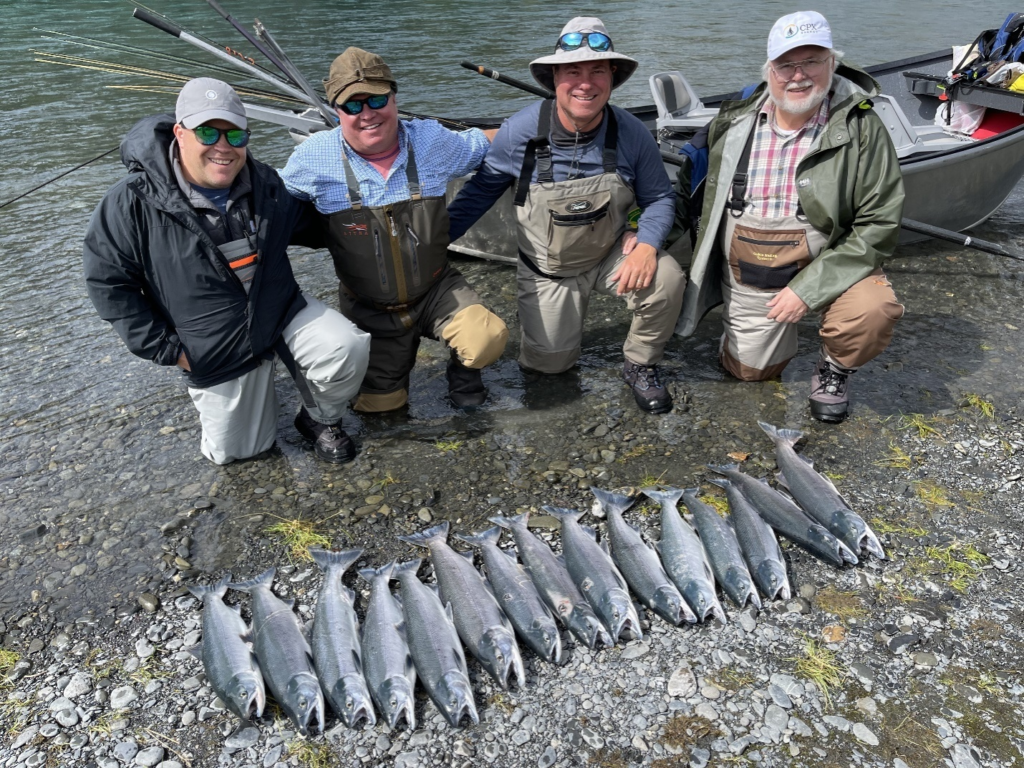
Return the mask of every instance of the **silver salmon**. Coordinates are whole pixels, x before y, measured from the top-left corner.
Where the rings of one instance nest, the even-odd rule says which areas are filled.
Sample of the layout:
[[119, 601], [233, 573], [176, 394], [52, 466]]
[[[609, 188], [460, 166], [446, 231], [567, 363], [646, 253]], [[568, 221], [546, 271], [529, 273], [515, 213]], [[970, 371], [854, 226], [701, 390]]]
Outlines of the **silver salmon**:
[[697, 496], [698, 488], [684, 489], [683, 498], [684, 504], [693, 516], [695, 524], [718, 582], [731, 600], [737, 607], [742, 609], [748, 601], [760, 610], [762, 605], [753, 581], [746, 565], [734, 530], [713, 508], [700, 501]]
[[634, 502], [633, 498], [591, 487], [598, 504], [605, 512], [608, 537], [612, 556], [629, 586], [644, 605], [669, 623], [677, 625], [685, 619], [687, 623], [696, 623], [696, 618], [663, 567], [658, 554], [644, 542], [639, 530], [625, 521], [623, 514]]
[[473, 724], [479, 724], [479, 720], [468, 676], [463, 648], [453, 622], [451, 603], [443, 606], [437, 594], [420, 581], [416, 573], [422, 561], [418, 559], [395, 566], [394, 576], [399, 582], [410, 650], [419, 679], [433, 702], [451, 726], [457, 727], [467, 715]]
[[724, 610], [715, 592], [715, 578], [698, 534], [679, 514], [677, 505], [683, 494], [683, 489], [671, 488], [662, 491], [651, 489], [642, 489], [643, 494], [660, 504], [661, 510], [661, 539], [655, 546], [669, 575], [699, 620], [704, 623], [710, 614], [723, 623], [727, 622]]
[[614, 646], [614, 642], [586, 599], [576, 586], [567, 570], [563, 559], [555, 555], [547, 544], [528, 530], [529, 512], [507, 518], [498, 516], [489, 518], [492, 523], [511, 530], [521, 559], [535, 586], [547, 605], [576, 638], [589, 648]]
[[777, 479], [793, 496], [796, 501], [811, 517], [824, 526], [854, 552], [859, 554], [863, 550], [880, 559], [886, 559], [886, 554], [879, 540], [863, 518], [851, 509], [830, 480], [814, 470], [813, 460], [795, 452], [794, 445], [804, 436], [799, 430], [781, 429], [764, 422], [757, 422], [775, 444], [777, 461], [780, 471]]
[[202, 623], [203, 641], [189, 651], [202, 661], [207, 679], [218, 696], [232, 712], [245, 721], [262, 715], [266, 699], [264, 681], [259, 665], [248, 644], [244, 639], [250, 633], [237, 607], [230, 607], [222, 601], [232, 576], [228, 574], [213, 586], [189, 586], [189, 591], [203, 603]]
[[245, 582], [231, 584], [231, 588], [249, 593], [251, 597], [253, 622], [251, 631], [256, 655], [272, 695], [303, 737], [308, 735], [311, 723], [317, 721], [321, 733], [324, 729], [325, 705], [322, 691], [313, 666], [312, 650], [301, 625], [293, 609], [294, 601], [283, 601], [270, 590], [276, 569], [270, 568], [259, 576]]
[[525, 671], [513, 628], [483, 578], [472, 564], [472, 551], [461, 555], [447, 544], [449, 525], [447, 521], [418, 533], [398, 538], [429, 550], [442, 601], [452, 606], [455, 626], [465, 646], [504, 690], [508, 688], [510, 674], [514, 672], [520, 689], [525, 685]]
[[363, 549], [357, 549], [335, 552], [311, 548], [309, 552], [314, 561], [324, 572], [324, 580], [317, 600], [310, 641], [315, 668], [328, 702], [345, 724], [351, 728], [364, 719], [369, 727], [375, 725], [376, 718], [362, 669], [359, 623], [355, 610], [355, 594], [342, 583], [343, 574], [363, 553]]
[[487, 579], [504, 612], [521, 638], [543, 659], [558, 664], [561, 660], [561, 640], [556, 622], [524, 568], [519, 564], [514, 553], [501, 550], [498, 546], [501, 532], [500, 527], [494, 527], [476, 534], [456, 535], [460, 539], [479, 548], [486, 569]]

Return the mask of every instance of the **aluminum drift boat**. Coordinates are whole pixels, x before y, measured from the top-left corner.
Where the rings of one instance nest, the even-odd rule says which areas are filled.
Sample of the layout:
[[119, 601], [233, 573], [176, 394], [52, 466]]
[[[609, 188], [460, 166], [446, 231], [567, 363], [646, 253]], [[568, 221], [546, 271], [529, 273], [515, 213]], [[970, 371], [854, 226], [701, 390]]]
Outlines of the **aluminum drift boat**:
[[[953, 66], [951, 51], [942, 51], [865, 68], [881, 85], [883, 95], [874, 100], [874, 110], [889, 128], [903, 172], [906, 194], [904, 217], [958, 232], [984, 222], [1001, 206], [1024, 173], [1024, 124], [981, 140], [950, 135], [933, 121], [940, 103], [936, 84]], [[680, 72], [663, 72], [649, 78], [655, 105], [628, 108], [650, 128], [664, 151], [674, 155], [691, 136], [717, 114], [719, 104], [739, 94], [725, 94], [701, 100]], [[512, 263], [518, 258], [510, 189], [476, 225], [450, 247], [453, 251], [472, 256]], [[312, 131], [324, 129], [324, 124], [317, 114], [303, 114], [246, 104], [250, 117], [287, 126], [296, 142], [304, 139]], [[999, 111], [1018, 116], [1024, 114], [1024, 95], [978, 86], [958, 89], [958, 100], [986, 105], [990, 113]], [[459, 119], [460, 124], [483, 127], [497, 127], [502, 119]], [[902, 231], [901, 243], [924, 239], [923, 235]], [[456, 180], [448, 189], [451, 200], [466, 180]], [[676, 166], [666, 163], [667, 170], [674, 180]]]

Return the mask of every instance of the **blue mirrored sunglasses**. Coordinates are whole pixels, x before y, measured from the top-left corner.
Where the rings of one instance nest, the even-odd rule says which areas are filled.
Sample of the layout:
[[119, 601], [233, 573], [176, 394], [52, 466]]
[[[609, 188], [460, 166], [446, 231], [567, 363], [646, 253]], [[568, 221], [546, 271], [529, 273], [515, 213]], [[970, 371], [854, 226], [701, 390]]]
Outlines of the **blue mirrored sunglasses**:
[[339, 105], [340, 109], [349, 115], [355, 116], [361, 113], [365, 105], [374, 110], [379, 110], [386, 106], [390, 100], [391, 92], [368, 96], [367, 98], [358, 100], [354, 99], [349, 100]]
[[560, 36], [557, 47], [568, 51], [577, 50], [586, 42], [589, 47], [594, 51], [603, 52], [613, 49], [612, 41], [608, 36], [602, 33], [591, 32], [587, 33], [571, 32]]
[[227, 129], [223, 129], [207, 125], [201, 125], [191, 129], [199, 143], [205, 146], [214, 146], [219, 140], [221, 135], [224, 135], [229, 145], [235, 148], [242, 148], [246, 146], [249, 141], [251, 131], [245, 129], [233, 128]]

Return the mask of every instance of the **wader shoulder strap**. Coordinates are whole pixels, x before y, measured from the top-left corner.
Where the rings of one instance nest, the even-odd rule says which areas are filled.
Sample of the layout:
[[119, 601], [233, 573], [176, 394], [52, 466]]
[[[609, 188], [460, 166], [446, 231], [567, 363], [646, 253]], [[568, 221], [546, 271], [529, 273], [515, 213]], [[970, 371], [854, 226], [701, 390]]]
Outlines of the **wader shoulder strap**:
[[605, 173], [615, 173], [617, 168], [617, 120], [615, 116], [614, 111], [611, 107], [606, 107], [606, 115], [607, 123], [605, 141], [602, 160]]
[[554, 99], [546, 99], [541, 104], [538, 122], [537, 135], [528, 141], [525, 150], [523, 164], [515, 189], [514, 204], [520, 207], [524, 206], [529, 190], [534, 168], [538, 168], [538, 183], [548, 183], [553, 181], [550, 142], [549, 137], [552, 111]]
[[[749, 173], [749, 165], [753, 142], [759, 128], [757, 116], [746, 142], [734, 175], [730, 192], [730, 196], [725, 205], [726, 209], [731, 211], [733, 215], [738, 217], [746, 209]], [[796, 216], [801, 218], [805, 215], [802, 207], [802, 203], [798, 200]]]
[[411, 200], [421, 200], [421, 187], [419, 181], [418, 172], [416, 166], [412, 141], [407, 139], [408, 162], [406, 171], [407, 179], [407, 183]]
[[341, 149], [342, 161], [344, 168], [346, 179], [346, 184], [348, 188], [348, 193], [352, 209], [357, 210], [362, 207], [362, 199], [359, 182], [355, 175], [343, 145]]

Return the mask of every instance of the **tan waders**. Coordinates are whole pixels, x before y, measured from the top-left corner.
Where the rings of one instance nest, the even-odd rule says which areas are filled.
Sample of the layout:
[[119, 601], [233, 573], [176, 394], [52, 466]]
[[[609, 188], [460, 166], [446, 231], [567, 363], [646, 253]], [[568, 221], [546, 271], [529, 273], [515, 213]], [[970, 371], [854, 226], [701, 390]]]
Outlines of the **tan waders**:
[[352, 208], [328, 215], [329, 246], [340, 282], [340, 311], [361, 329], [371, 334], [370, 362], [354, 409], [369, 412], [391, 411], [407, 404], [409, 381], [421, 335], [444, 342], [453, 352], [454, 369], [449, 365], [450, 394], [456, 406], [482, 404], [485, 394], [478, 370], [500, 358], [509, 332], [501, 319], [483, 307], [479, 296], [447, 261], [448, 217], [444, 197], [422, 197], [411, 142], [407, 171], [410, 200], [382, 206], [363, 206], [357, 178], [344, 151], [342, 156]]
[[[767, 305], [826, 246], [826, 237], [808, 223], [799, 207], [795, 216], [764, 218], [747, 210], [745, 196], [751, 137], [741, 158], [720, 230], [722, 248], [727, 258], [723, 260], [723, 333], [719, 357], [724, 368], [736, 378], [750, 382], [778, 377], [797, 352], [798, 336], [796, 323], [778, 322], [767, 317], [771, 309]], [[812, 380], [811, 414], [822, 421], [842, 421], [848, 410], [847, 377], [883, 351], [891, 341], [894, 325], [904, 312], [881, 268], [853, 285], [821, 312], [820, 334], [823, 350]]]
[[[515, 209], [520, 260], [517, 271], [518, 303], [522, 335], [519, 362], [524, 368], [544, 373], [559, 373], [572, 367], [579, 359], [584, 321], [592, 291], [616, 296], [617, 285], [610, 280], [625, 258], [620, 245], [627, 228], [627, 214], [636, 205], [633, 190], [616, 172], [617, 128], [613, 110], [607, 108], [603, 174], [554, 182], [549, 136], [553, 102], [547, 99], [541, 107], [537, 136], [527, 144], [523, 168], [516, 187]], [[622, 296], [634, 315], [623, 350], [628, 364], [644, 369], [641, 377], [629, 381], [640, 407], [653, 413], [670, 409], [671, 398], [658, 379], [655, 367], [661, 360], [680, 310], [685, 278], [676, 260], [659, 250], [655, 275], [648, 287]], [[537, 183], [530, 183], [536, 166]], [[642, 394], [635, 382], [641, 380]]]

